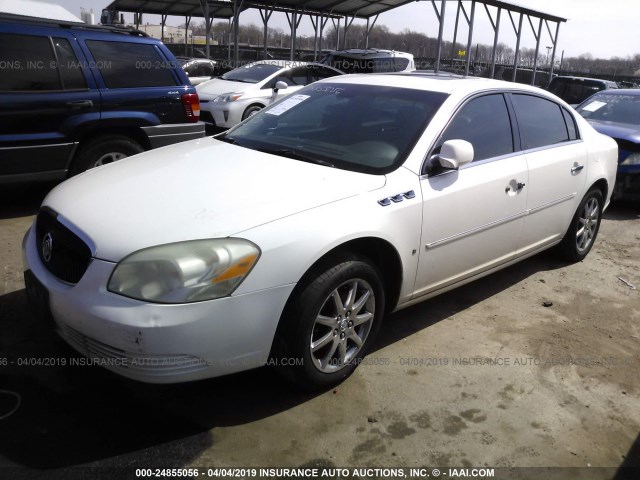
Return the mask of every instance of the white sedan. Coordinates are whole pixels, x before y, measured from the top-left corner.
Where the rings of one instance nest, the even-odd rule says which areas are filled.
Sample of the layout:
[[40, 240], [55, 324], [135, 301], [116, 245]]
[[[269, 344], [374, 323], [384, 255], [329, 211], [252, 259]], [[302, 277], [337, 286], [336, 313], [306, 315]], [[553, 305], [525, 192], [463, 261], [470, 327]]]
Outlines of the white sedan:
[[147, 382], [177, 382], [214, 377], [271, 363], [304, 388], [327, 388], [349, 376], [369, 350], [385, 315], [472, 281], [555, 245], [570, 262], [584, 259], [592, 247], [615, 181], [618, 147], [556, 97], [537, 88], [498, 81], [412, 73], [337, 77], [310, 85], [223, 134], [147, 152], [87, 172], [58, 186], [48, 195], [24, 241], [25, 279], [30, 299], [72, 347], [121, 375]]
[[293, 93], [305, 86], [316, 81], [343, 74], [344, 73], [330, 66], [313, 63], [281, 60], [264, 60], [239, 67], [207, 82], [199, 84], [196, 88], [199, 96], [201, 108], [201, 120], [216, 127], [227, 128], [234, 126], [276, 100]]

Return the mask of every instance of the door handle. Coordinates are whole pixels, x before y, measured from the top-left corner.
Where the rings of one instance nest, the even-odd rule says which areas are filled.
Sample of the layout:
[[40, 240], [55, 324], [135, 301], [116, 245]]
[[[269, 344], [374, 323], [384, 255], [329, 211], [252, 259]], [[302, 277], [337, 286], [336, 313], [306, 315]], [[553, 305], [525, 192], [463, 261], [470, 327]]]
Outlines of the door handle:
[[574, 174], [582, 170], [584, 167], [583, 165], [579, 165], [579, 164], [577, 165], [572, 167], [571, 169], [571, 173]]
[[518, 182], [514, 181], [516, 180], [512, 180], [509, 184], [505, 189], [505, 193], [509, 194], [511, 192], [517, 192], [521, 191], [524, 187], [526, 183]]
[[93, 101], [91, 100], [79, 100], [77, 101], [70, 101], [65, 104], [68, 106], [74, 108], [86, 108], [93, 107]]

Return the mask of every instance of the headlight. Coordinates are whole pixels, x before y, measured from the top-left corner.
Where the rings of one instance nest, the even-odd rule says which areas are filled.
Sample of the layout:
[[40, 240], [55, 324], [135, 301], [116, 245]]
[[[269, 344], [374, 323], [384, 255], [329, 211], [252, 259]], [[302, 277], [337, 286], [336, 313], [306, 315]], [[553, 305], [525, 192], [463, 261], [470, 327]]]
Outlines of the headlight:
[[635, 165], [640, 165], [640, 152], [635, 152], [637, 153], [632, 153], [623, 161], [622, 161], [620, 165], [628, 166]]
[[231, 102], [235, 101], [244, 95], [244, 93], [225, 93], [214, 98], [213, 102]]
[[227, 238], [189, 241], [153, 247], [140, 250], [123, 259], [116, 267], [108, 283], [108, 290], [121, 295], [141, 300], [157, 303], [187, 303], [213, 299], [228, 296], [236, 289], [254, 266], [260, 254], [260, 250], [251, 242], [240, 239]]

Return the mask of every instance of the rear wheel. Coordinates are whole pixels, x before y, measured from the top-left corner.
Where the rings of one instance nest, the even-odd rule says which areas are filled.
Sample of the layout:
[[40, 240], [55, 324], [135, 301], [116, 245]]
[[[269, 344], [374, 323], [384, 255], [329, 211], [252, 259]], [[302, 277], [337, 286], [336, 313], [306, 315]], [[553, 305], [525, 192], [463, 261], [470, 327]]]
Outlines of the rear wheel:
[[595, 187], [589, 191], [582, 200], [560, 245], [560, 251], [565, 258], [570, 261], [580, 261], [584, 259], [591, 249], [595, 241], [599, 228], [602, 216], [603, 198], [601, 191]]
[[85, 145], [80, 147], [81, 148], [77, 155], [71, 170], [71, 175], [75, 175], [83, 172], [89, 169], [104, 165], [144, 151], [143, 147], [129, 137], [118, 135], [111, 135], [94, 138]]
[[341, 382], [351, 374], [369, 350], [380, 327], [385, 304], [384, 291], [377, 270], [367, 261], [353, 259], [336, 263], [307, 284], [297, 296], [283, 318], [284, 325], [279, 331], [280, 338], [276, 339], [279, 345], [278, 360], [280, 371], [297, 385], [305, 389], [319, 389], [328, 388]]

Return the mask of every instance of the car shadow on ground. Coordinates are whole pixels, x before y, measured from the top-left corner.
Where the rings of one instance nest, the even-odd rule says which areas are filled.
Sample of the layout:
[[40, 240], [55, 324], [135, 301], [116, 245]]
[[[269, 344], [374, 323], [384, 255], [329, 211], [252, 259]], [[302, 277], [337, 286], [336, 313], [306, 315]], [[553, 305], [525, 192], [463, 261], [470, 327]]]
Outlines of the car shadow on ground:
[[3, 185], [0, 191], [0, 220], [27, 216], [36, 214], [40, 205], [48, 193], [56, 184], [52, 182], [42, 182], [44, 183], [21, 184], [15, 184]]

